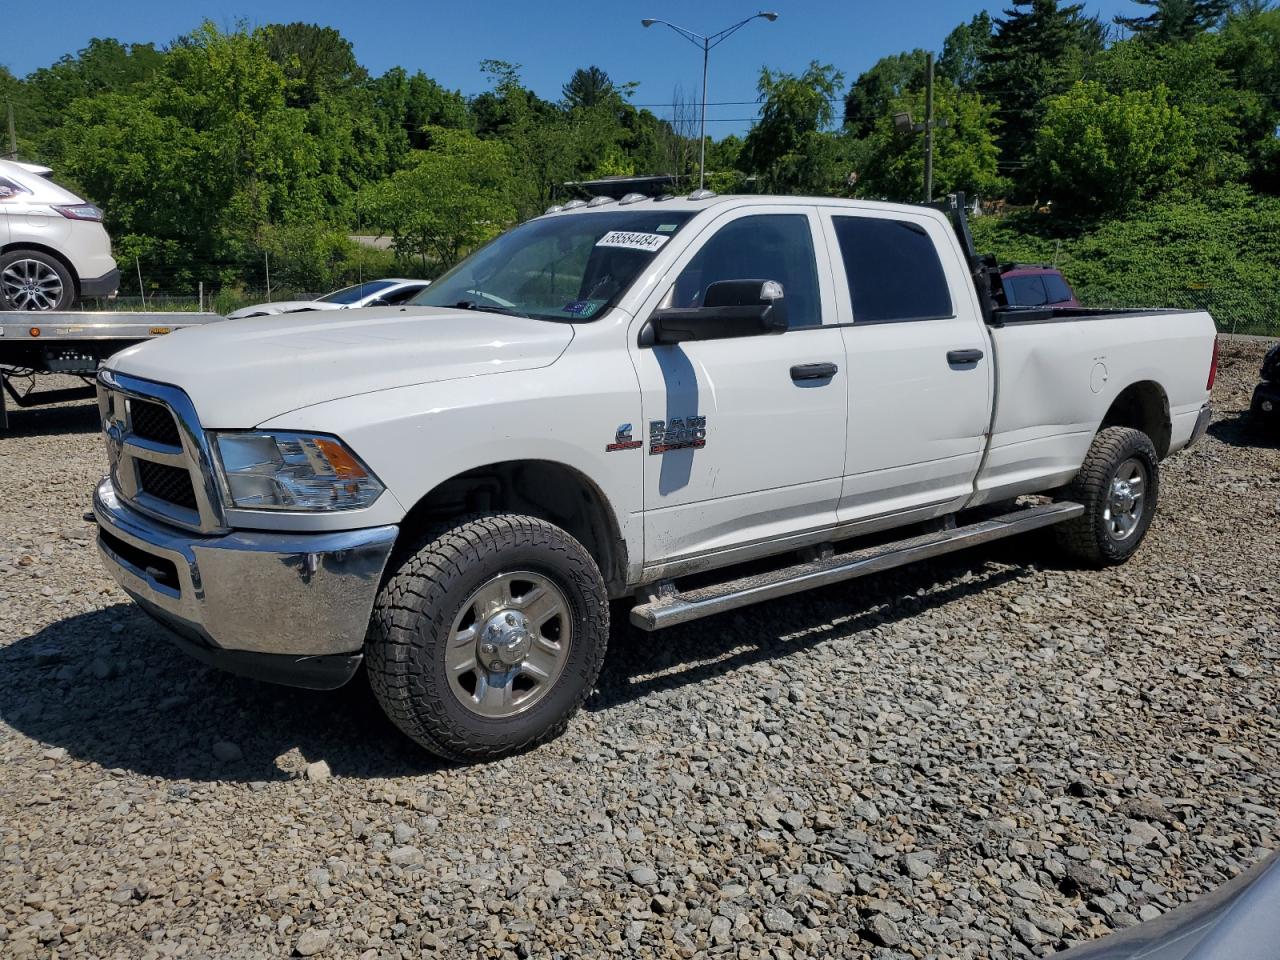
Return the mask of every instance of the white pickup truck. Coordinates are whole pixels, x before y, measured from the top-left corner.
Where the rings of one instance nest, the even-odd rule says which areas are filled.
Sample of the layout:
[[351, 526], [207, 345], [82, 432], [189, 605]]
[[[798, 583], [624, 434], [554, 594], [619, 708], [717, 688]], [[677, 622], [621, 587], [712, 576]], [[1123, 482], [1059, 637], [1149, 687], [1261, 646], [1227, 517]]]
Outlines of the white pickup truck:
[[965, 222], [929, 208], [819, 198], [719, 197], [702, 192], [686, 197], [599, 199], [554, 208], [482, 247], [404, 307], [249, 319], [184, 330], [114, 355], [99, 373], [99, 402], [112, 470], [93, 498], [103, 561], [132, 597], [194, 655], [240, 673], [304, 687], [336, 688], [365, 664], [375, 694], [393, 721], [420, 745], [451, 759], [493, 758], [556, 735], [591, 691], [607, 648], [611, 600], [632, 599], [631, 622], [648, 631], [1052, 524], [1075, 555], [1094, 566], [1122, 562], [1138, 548], [1156, 509], [1160, 461], [1203, 434], [1216, 358], [1214, 322], [1204, 312], [1001, 309], [996, 270], [973, 252]]

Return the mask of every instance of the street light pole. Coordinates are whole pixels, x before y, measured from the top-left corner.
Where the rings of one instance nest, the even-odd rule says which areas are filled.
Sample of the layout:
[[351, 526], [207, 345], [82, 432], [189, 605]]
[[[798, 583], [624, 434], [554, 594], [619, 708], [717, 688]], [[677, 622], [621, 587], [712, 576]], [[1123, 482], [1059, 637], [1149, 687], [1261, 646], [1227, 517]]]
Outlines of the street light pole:
[[759, 12], [717, 33], [709, 35], [702, 35], [664, 20], [648, 18], [642, 19], [642, 26], [647, 28], [655, 24], [661, 24], [667, 26], [702, 49], [704, 56], [702, 86], [700, 136], [699, 189], [703, 189], [705, 184], [705, 160], [707, 93], [709, 58], [710, 50], [756, 18], [762, 18], [771, 22], [776, 20], [778, 15], [773, 12]]

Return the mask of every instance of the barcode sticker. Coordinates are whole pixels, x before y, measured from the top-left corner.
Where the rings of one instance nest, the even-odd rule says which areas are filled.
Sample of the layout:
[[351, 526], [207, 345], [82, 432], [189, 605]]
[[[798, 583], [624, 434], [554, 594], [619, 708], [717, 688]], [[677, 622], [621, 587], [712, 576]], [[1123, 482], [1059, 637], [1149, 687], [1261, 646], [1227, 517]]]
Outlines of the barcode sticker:
[[671, 238], [660, 234], [625, 231], [609, 231], [596, 243], [596, 247], [609, 247], [656, 252]]

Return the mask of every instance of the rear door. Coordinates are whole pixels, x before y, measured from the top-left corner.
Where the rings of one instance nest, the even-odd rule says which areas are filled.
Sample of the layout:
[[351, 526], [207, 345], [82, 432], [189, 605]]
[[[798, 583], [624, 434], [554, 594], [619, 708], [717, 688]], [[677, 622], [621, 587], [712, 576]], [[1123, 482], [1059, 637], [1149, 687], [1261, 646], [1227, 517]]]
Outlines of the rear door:
[[[841, 331], [837, 327], [832, 275], [816, 209], [797, 205], [752, 205], [713, 219], [660, 281], [637, 319], [633, 335], [657, 306], [697, 307], [708, 285], [726, 279], [774, 280], [783, 286], [791, 329], [781, 335], [739, 337], [645, 348], [630, 340], [643, 397], [645, 558], [647, 565], [725, 551], [833, 524], [842, 483], [848, 384]], [[819, 364], [830, 365], [827, 376], [813, 376]]]
[[845, 341], [849, 379], [848, 434], [844, 484], [838, 512], [842, 523], [912, 511], [927, 517], [956, 510], [971, 495], [989, 427], [993, 385], [993, 359], [968, 272], [945, 224], [929, 215], [897, 210], [824, 208], [823, 217], [835, 271], [838, 309]]

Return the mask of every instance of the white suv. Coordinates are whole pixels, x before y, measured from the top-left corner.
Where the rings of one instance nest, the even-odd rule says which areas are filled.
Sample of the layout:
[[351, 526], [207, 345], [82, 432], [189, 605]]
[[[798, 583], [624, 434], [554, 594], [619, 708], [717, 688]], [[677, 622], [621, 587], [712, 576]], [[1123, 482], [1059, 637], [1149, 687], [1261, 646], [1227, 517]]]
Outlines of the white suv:
[[0, 160], [0, 309], [46, 311], [67, 309], [80, 298], [114, 296], [119, 285], [119, 271], [111, 252], [111, 241], [102, 223], [103, 213], [99, 208], [49, 180], [50, 169], [31, 164]]

